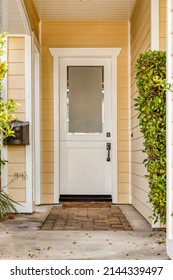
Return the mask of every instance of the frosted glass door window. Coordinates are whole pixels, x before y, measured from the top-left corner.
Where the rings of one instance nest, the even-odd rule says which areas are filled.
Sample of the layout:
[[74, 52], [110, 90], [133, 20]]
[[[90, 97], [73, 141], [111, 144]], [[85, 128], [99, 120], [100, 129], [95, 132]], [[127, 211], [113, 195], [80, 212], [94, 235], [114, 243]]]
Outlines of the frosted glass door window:
[[68, 115], [67, 119], [68, 123], [69, 133], [103, 133], [104, 105], [104, 70], [103, 66], [67, 66], [67, 99]]

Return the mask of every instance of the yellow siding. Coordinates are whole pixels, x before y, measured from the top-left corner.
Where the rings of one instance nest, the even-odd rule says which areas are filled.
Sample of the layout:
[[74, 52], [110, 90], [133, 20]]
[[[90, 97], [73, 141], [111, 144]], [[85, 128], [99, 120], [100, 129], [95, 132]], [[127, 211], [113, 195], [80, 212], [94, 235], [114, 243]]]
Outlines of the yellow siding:
[[43, 131], [42, 138], [43, 173], [42, 177], [43, 183], [42, 203], [53, 203], [53, 170], [54, 166], [53, 157], [53, 143], [54, 139], [53, 126], [54, 113], [53, 110], [54, 106], [53, 93], [53, 60], [48, 49], [51, 47], [58, 48], [76, 47], [80, 48], [87, 47], [107, 47], [122, 48], [120, 55], [118, 58], [118, 193], [119, 203], [128, 203], [129, 191], [129, 172], [128, 168], [129, 164], [128, 137], [128, 24], [124, 22], [118, 23], [43, 23], [42, 26], [42, 93], [43, 100], [42, 121], [42, 127]]
[[135, 75], [135, 64], [139, 54], [144, 52], [150, 49], [150, 39], [151, 35], [150, 28], [150, 0], [137, 0], [131, 19], [131, 125], [132, 139], [131, 144], [132, 148], [131, 155], [131, 166], [132, 170], [131, 179], [131, 187], [132, 203], [145, 218], [149, 220], [148, 217], [151, 213], [151, 206], [147, 203], [148, 199], [148, 183], [144, 175], [146, 174], [146, 170], [143, 164], [143, 161], [145, 157], [143, 151], [143, 139], [139, 126], [137, 116], [138, 114], [134, 106], [134, 99], [137, 95], [137, 89], [136, 84], [134, 79]]
[[[8, 99], [13, 99], [19, 103], [18, 109], [16, 113], [17, 118], [21, 120], [25, 120], [25, 53], [24, 55], [25, 49], [25, 37], [11, 37], [11, 35], [8, 39], [8, 68], [9, 68], [7, 80], [8, 87], [7, 96]], [[7, 166], [8, 174], [8, 183], [12, 180], [14, 173], [20, 173], [26, 172], [26, 153], [25, 146], [8, 146], [7, 153], [8, 162]], [[8, 193], [12, 196], [14, 200], [21, 202], [26, 202], [26, 182], [20, 178], [10, 183], [8, 189]]]
[[38, 41], [39, 41], [39, 24], [40, 20], [36, 9], [34, 5], [33, 0], [24, 0], [24, 3], [27, 11], [31, 26], [32, 30], [34, 33]]
[[166, 0], [160, 0], [160, 50], [166, 50]]

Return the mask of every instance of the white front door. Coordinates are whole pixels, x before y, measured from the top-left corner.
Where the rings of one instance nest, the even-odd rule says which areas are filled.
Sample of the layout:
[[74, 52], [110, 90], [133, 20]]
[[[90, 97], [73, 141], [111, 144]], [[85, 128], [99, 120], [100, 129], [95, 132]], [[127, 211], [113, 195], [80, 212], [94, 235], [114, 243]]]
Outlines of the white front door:
[[111, 94], [112, 86], [111, 62], [111, 58], [90, 58], [60, 58], [60, 195], [111, 195], [111, 172], [112, 158], [111, 105]]

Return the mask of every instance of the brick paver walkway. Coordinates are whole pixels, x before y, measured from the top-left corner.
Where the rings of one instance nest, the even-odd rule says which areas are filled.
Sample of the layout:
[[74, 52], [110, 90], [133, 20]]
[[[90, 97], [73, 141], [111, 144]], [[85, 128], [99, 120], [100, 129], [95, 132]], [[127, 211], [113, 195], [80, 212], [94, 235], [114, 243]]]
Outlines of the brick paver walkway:
[[108, 203], [65, 203], [61, 206], [54, 206], [45, 220], [40, 229], [43, 230], [85, 230], [98, 231], [104, 230], [108, 231], [127, 230], [132, 230], [132, 229], [124, 215], [121, 210], [118, 206], [114, 206]]

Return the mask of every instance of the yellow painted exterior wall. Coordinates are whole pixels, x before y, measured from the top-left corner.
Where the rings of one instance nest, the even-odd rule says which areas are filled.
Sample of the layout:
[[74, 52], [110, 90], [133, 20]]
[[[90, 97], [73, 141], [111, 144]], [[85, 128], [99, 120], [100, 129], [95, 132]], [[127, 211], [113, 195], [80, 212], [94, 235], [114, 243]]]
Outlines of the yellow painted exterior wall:
[[[8, 51], [7, 52], [8, 69], [7, 80], [7, 99], [13, 99], [19, 103], [18, 109], [16, 115], [19, 120], [25, 120], [25, 38], [21, 36], [22, 37], [9, 36], [7, 40]], [[7, 146], [7, 156], [8, 162], [7, 166], [8, 178], [9, 183], [13, 177], [14, 173], [26, 172], [26, 150], [25, 146]], [[8, 192], [13, 198], [15, 200], [19, 202], [26, 202], [26, 181], [20, 178], [8, 185]]]
[[160, 50], [166, 50], [166, 0], [160, 0], [160, 24], [159, 28], [160, 32]]
[[[140, 52], [144, 52], [150, 49], [151, 33], [150, 27], [151, 23], [150, 4], [150, 0], [137, 0], [130, 22], [131, 26], [130, 34], [131, 38], [131, 129], [133, 137], [131, 139], [131, 151], [129, 149], [129, 122], [128, 118], [129, 110], [128, 106], [129, 79], [128, 75], [129, 71], [128, 42], [128, 22], [106, 23], [42, 23], [41, 53], [42, 55], [42, 194], [41, 203], [53, 203], [54, 199], [54, 111], [53, 84], [53, 59], [48, 48], [97, 48], [101, 47], [122, 48], [118, 60], [118, 94], [117, 98], [118, 106], [118, 160], [117, 164], [118, 170], [118, 203], [129, 203], [129, 185], [131, 184], [131, 193], [132, 203], [143, 216], [150, 221], [148, 217], [151, 213], [151, 206], [147, 203], [149, 190], [147, 179], [143, 176], [147, 173], [143, 163], [145, 156], [142, 152], [143, 148], [143, 138], [140, 132], [137, 116], [138, 114], [134, 107], [134, 99], [137, 95], [137, 88], [135, 82], [135, 74], [134, 70], [136, 61]], [[16, 115], [21, 120], [25, 120], [25, 37], [20, 37], [10, 36], [8, 39], [8, 62], [9, 66], [8, 77], [8, 94], [7, 98], [12, 98], [18, 101], [21, 105]], [[14, 172], [26, 172], [26, 151], [25, 146], [8, 146], [8, 182], [12, 179]], [[26, 198], [26, 182], [20, 179], [9, 185], [9, 194], [16, 200], [20, 202], [25, 202]], [[160, 0], [160, 49], [165, 51], [166, 43], [166, 0]], [[39, 19], [31, 0], [24, 0], [35, 35], [39, 39]], [[131, 152], [131, 182], [129, 180], [129, 153]]]
[[138, 113], [135, 109], [134, 104], [134, 99], [137, 95], [137, 89], [135, 81], [135, 64], [139, 54], [144, 52], [150, 49], [151, 28], [150, 9], [150, 0], [137, 0], [131, 19], [131, 130], [132, 134], [131, 143], [132, 150], [131, 151], [131, 165], [132, 169], [131, 178], [131, 191], [132, 203], [137, 210], [148, 220], [149, 215], [151, 215], [151, 206], [147, 203], [148, 199], [148, 193], [149, 189], [147, 179], [143, 176], [146, 174], [146, 170], [144, 166], [143, 161], [145, 157], [144, 153], [142, 152], [143, 148], [143, 137], [140, 130], [137, 117]]
[[33, 3], [33, 0], [24, 0], [24, 2], [28, 15], [32, 31], [33, 31], [38, 41], [39, 41], [39, 24], [40, 20], [36, 9]]
[[54, 138], [53, 124], [54, 116], [53, 83], [53, 59], [49, 51], [49, 48], [69, 48], [98, 47], [107, 48], [105, 47], [122, 48], [121, 52], [118, 58], [118, 138], [118, 203], [129, 203], [129, 153], [128, 112], [128, 22], [120, 22], [118, 23], [42, 23], [42, 156], [43, 160], [42, 165], [43, 170], [42, 177], [43, 188], [42, 203], [53, 203], [53, 194], [54, 181], [53, 177], [54, 163], [53, 159], [54, 151], [53, 152]]

